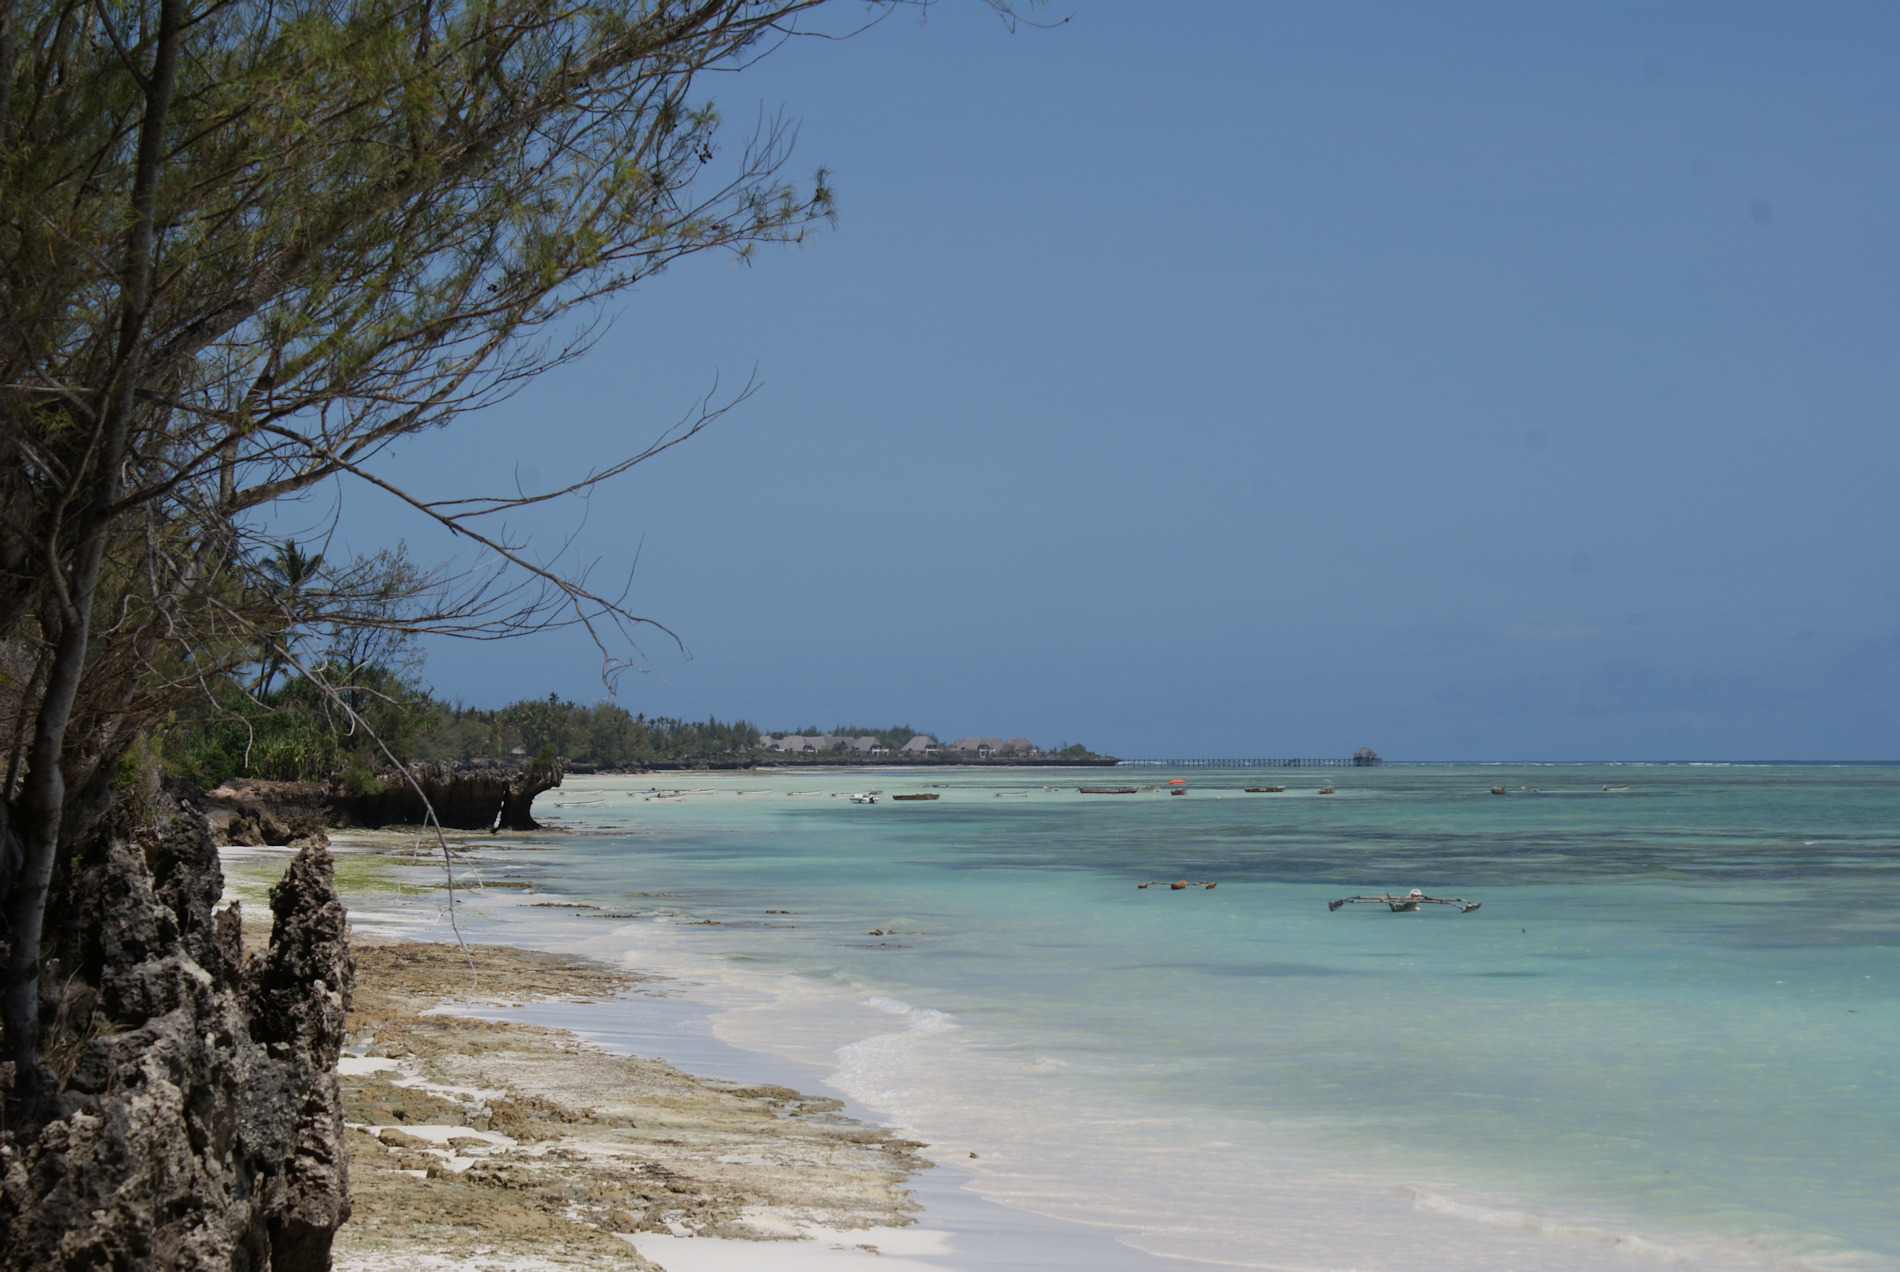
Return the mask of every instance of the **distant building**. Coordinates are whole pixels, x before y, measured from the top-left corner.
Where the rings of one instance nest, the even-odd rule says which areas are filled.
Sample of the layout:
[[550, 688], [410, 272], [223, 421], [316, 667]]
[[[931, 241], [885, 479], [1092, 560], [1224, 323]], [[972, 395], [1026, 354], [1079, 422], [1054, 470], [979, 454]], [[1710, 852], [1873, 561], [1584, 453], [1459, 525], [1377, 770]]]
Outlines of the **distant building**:
[[1381, 758], [1369, 747], [1361, 747], [1353, 753], [1352, 761], [1355, 766], [1377, 766], [1381, 764]]
[[855, 740], [828, 735], [809, 736], [805, 735], [787, 735], [774, 739], [771, 745], [772, 749], [789, 753], [820, 753], [832, 751], [842, 746], [853, 744]]
[[[973, 758], [988, 758], [1007, 755], [1033, 756], [1041, 753], [1027, 738], [966, 737], [943, 745], [933, 736], [919, 733], [914, 735], [896, 750], [898, 754], [914, 758], [948, 753]], [[867, 755], [891, 754], [891, 749], [876, 737], [869, 735], [854, 737], [833, 735], [761, 734], [758, 743], [759, 748], [790, 754], [817, 754], [846, 750]]]
[[1000, 738], [988, 737], [966, 737], [950, 743], [948, 749], [964, 755], [985, 758], [1003, 753], [1011, 748], [1014, 742], [1022, 741], [1026, 744], [1026, 740], [1014, 739], [1007, 742]]

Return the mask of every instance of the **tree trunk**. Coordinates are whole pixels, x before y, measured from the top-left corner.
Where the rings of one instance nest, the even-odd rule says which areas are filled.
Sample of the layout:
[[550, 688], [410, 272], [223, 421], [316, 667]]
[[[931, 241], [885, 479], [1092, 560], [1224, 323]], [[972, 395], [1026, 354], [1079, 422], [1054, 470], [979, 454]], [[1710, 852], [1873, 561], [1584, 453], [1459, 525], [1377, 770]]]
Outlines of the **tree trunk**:
[[[118, 346], [109, 377], [95, 402], [93, 468], [74, 472], [47, 539], [45, 564], [56, 586], [56, 652], [38, 713], [20, 809], [23, 866], [6, 899], [9, 946], [0, 1022], [4, 1027], [4, 1053], [13, 1066], [15, 1100], [26, 1105], [45, 1098], [47, 1077], [38, 1055], [39, 970], [45, 905], [65, 819], [67, 733], [86, 662], [99, 574], [118, 499], [120, 471], [140, 380], [139, 350], [150, 301], [155, 204], [176, 72], [179, 39], [185, 17], [183, 0], [161, 0], [150, 77], [144, 81], [146, 103], [140, 126], [137, 167], [131, 192], [119, 301]], [[62, 568], [57, 544], [68, 512], [75, 514], [71, 571]]]

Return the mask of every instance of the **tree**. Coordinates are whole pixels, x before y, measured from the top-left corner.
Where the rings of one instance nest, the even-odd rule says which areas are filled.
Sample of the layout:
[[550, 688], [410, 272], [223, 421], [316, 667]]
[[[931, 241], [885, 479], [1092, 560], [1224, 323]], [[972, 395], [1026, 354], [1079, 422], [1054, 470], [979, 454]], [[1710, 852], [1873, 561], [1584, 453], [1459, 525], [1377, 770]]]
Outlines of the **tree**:
[[[0, 893], [6, 925], [5, 1058], [14, 1062], [16, 1111], [49, 1091], [35, 1044], [42, 915], [54, 864], [108, 807], [118, 760], [154, 713], [264, 655], [262, 684], [292, 667], [323, 688], [286, 633], [334, 623], [494, 637], [576, 622], [595, 636], [608, 676], [624, 664], [641, 618], [618, 593], [534, 557], [496, 526], [507, 511], [584, 490], [691, 436], [729, 405], [706, 400], [647, 447], [559, 491], [428, 500], [377, 475], [374, 460], [395, 440], [442, 427], [586, 349], [602, 302], [686, 254], [796, 241], [832, 212], [824, 173], [800, 187], [781, 178], [792, 134], [775, 118], [722, 154], [717, 112], [693, 95], [703, 73], [741, 67], [796, 31], [813, 0], [0, 0], [0, 647], [9, 763], [0, 811]], [[426, 572], [408, 581], [413, 605], [382, 611], [373, 571], [293, 587], [264, 519], [272, 505], [348, 477], [408, 504], [476, 547], [485, 566], [473, 573]]]
[[323, 553], [306, 553], [293, 539], [285, 539], [275, 553], [262, 561], [265, 578], [263, 588], [264, 596], [285, 612], [285, 621], [266, 629], [257, 654], [259, 670], [254, 689], [259, 696], [268, 696], [273, 680], [282, 670], [297, 637], [292, 624], [295, 616], [303, 607], [303, 591], [316, 577], [323, 564]]

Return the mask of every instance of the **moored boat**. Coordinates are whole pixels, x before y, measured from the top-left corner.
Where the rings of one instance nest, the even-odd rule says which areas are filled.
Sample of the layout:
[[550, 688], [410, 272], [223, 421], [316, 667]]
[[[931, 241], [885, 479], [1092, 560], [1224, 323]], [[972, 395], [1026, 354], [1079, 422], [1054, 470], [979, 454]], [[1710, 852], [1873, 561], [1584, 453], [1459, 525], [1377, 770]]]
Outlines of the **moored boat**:
[[1355, 896], [1335, 900], [1329, 903], [1328, 909], [1334, 911], [1348, 904], [1386, 904], [1392, 912], [1417, 912], [1421, 904], [1429, 904], [1453, 906], [1462, 913], [1479, 908], [1481, 903], [1454, 898], [1439, 898], [1427, 896], [1419, 889], [1414, 888], [1404, 895], [1383, 894], [1375, 896]]

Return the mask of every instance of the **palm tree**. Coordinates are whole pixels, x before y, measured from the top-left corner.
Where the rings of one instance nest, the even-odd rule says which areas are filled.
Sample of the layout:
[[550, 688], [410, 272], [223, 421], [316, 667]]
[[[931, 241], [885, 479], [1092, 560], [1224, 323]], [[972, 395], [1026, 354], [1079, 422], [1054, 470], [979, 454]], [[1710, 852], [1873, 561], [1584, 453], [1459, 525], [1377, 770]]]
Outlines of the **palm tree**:
[[324, 559], [322, 553], [306, 553], [293, 539], [286, 539], [263, 564], [268, 580], [267, 593], [282, 616], [281, 626], [260, 641], [259, 665], [260, 672], [252, 691], [260, 698], [268, 697], [272, 681], [286, 667], [286, 652], [299, 638], [295, 630], [301, 592], [318, 574]]

